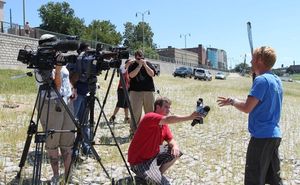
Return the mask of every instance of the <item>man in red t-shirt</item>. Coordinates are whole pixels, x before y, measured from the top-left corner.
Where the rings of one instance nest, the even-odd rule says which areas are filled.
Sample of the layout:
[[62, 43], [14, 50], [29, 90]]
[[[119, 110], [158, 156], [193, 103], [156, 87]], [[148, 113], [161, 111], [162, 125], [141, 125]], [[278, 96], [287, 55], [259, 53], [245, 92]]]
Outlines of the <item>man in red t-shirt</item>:
[[[171, 102], [168, 98], [160, 97], [155, 101], [154, 106], [154, 112], [146, 113], [140, 122], [136, 132], [135, 133], [132, 141], [130, 144], [128, 152], [128, 161], [130, 164], [132, 170], [137, 176], [142, 178], [146, 180], [151, 183], [164, 184], [169, 184], [168, 180], [162, 175], [178, 158], [182, 155], [176, 142], [173, 137], [172, 133], [169, 128], [168, 124], [186, 121], [196, 119], [200, 119], [200, 114], [194, 111], [191, 115], [181, 116], [177, 115], [173, 115], [167, 116], [170, 112], [170, 108]], [[163, 147], [162, 145], [165, 140], [168, 144]]]

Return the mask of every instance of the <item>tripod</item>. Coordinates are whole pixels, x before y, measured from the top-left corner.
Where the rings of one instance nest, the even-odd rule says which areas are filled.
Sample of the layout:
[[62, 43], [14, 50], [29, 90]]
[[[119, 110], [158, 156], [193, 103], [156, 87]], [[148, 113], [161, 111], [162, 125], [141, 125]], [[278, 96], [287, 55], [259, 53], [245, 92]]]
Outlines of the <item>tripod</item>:
[[[132, 108], [130, 102], [128, 92], [126, 87], [126, 83], [124, 77], [121, 73], [119, 68], [115, 69], [114, 69], [110, 80], [109, 85], [107, 90], [101, 107], [101, 105], [98, 99], [97, 100], [101, 108], [100, 115], [99, 115], [96, 126], [94, 130], [93, 136], [95, 134], [99, 125], [100, 119], [103, 114], [107, 123], [107, 119], [105, 114], [104, 113], [104, 107], [106, 103], [106, 101], [108, 97], [109, 92], [111, 88], [111, 85], [115, 75], [117, 69], [117, 73], [120, 77], [120, 80], [122, 88], [123, 91], [125, 96], [125, 100], [128, 106], [129, 110], [133, 125], [131, 126], [135, 129], [133, 130], [136, 130], [136, 122], [134, 117]], [[109, 128], [112, 133], [110, 126], [109, 127]]]
[[[109, 83], [109, 86], [106, 92], [104, 100], [102, 106], [99, 100], [95, 95], [96, 95], [96, 87], [97, 77], [93, 75], [88, 75], [88, 80], [87, 78], [89, 92], [87, 97], [86, 98], [85, 107], [83, 115], [80, 115], [80, 125], [83, 126], [87, 126], [88, 122], [89, 130], [90, 128], [88, 136], [89, 135], [88, 139], [91, 144], [95, 144], [94, 139], [102, 114], [113, 138], [124, 163], [131, 178], [133, 179], [129, 168], [123, 155], [120, 147], [111, 128], [108, 120], [104, 112], [104, 106], [106, 102], [111, 86], [116, 71], [117, 69], [119, 73], [119, 69], [114, 68], [112, 76]], [[75, 140], [74, 148], [72, 156], [72, 159], [69, 172], [70, 173], [73, 165], [76, 161], [78, 153], [78, 149], [80, 142], [86, 142], [85, 138], [82, 138], [77, 136]], [[94, 120], [94, 114], [95, 102], [96, 100], [101, 110], [97, 121], [96, 127], [94, 128], [95, 121]], [[120, 78], [123, 79], [123, 88], [126, 92], [127, 97], [126, 101], [129, 102], [129, 99], [127, 91], [125, 86], [125, 82], [122, 75], [120, 75]], [[103, 166], [103, 169], [108, 177], [109, 177], [108, 173], [107, 172]], [[108, 72], [109, 71], [107, 71], [105, 79], [106, 79]], [[133, 118], [133, 114], [131, 110], [131, 114]], [[67, 179], [69, 176], [69, 174], [67, 174]], [[114, 184], [114, 180], [112, 180], [113, 185]]]
[[[87, 136], [82, 132], [77, 121], [68, 107], [60, 94], [56, 88], [53, 80], [51, 80], [49, 75], [49, 77], [43, 77], [43, 84], [39, 86], [37, 97], [35, 103], [32, 113], [27, 133], [27, 137], [25, 143], [21, 158], [19, 165], [20, 169], [16, 177], [20, 179], [22, 171], [26, 161], [32, 139], [35, 134], [35, 144], [36, 142], [35, 151], [35, 156], [33, 169], [32, 184], [40, 184], [41, 172], [42, 163], [44, 147], [45, 142], [48, 137], [52, 137], [52, 135], [56, 133], [75, 132], [79, 135], [87, 140]], [[57, 101], [62, 105], [64, 110], [65, 110], [77, 129], [78, 130], [60, 130], [48, 129], [49, 113], [50, 107], [50, 103], [47, 104], [46, 115], [46, 120], [43, 132], [38, 131], [38, 127], [41, 116], [41, 113], [45, 105], [45, 101], [50, 101], [51, 95], [53, 98], [53, 94], [57, 97]], [[92, 145], [88, 142], [91, 147], [91, 150], [98, 161], [102, 167], [101, 160], [99, 156]], [[47, 71], [41, 71], [41, 75], [47, 73]], [[34, 117], [37, 111], [36, 121], [34, 121]]]

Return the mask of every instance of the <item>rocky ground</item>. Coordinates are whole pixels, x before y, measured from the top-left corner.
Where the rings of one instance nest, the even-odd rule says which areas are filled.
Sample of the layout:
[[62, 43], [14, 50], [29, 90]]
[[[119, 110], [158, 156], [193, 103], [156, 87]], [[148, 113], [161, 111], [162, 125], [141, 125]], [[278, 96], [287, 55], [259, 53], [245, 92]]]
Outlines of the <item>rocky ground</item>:
[[[218, 109], [218, 112], [212, 111], [203, 125], [196, 125], [192, 128], [189, 122], [170, 126], [174, 135], [184, 155], [170, 169], [165, 175], [174, 185], [189, 185], [193, 184], [216, 185], [238, 185], [243, 184], [244, 169], [246, 150], [249, 139], [249, 135], [247, 129], [247, 115], [238, 112], [232, 109]], [[116, 182], [130, 176], [122, 157], [122, 155], [126, 161], [129, 142], [129, 125], [123, 122], [123, 114], [122, 111], [118, 114], [115, 124], [111, 125], [111, 131], [102, 118], [96, 134], [94, 147], [100, 157], [100, 162], [92, 156], [87, 157], [81, 155], [73, 169], [70, 184], [112, 184], [112, 179]], [[27, 153], [26, 162], [22, 170], [21, 179], [18, 180], [15, 178], [20, 169], [18, 166], [23, 152], [27, 130], [35, 95], [18, 98], [13, 104], [7, 104], [6, 98], [0, 96], [0, 111], [4, 113], [0, 119], [5, 121], [0, 121], [0, 185], [4, 185], [31, 184], [35, 148], [34, 137], [32, 140], [29, 152]], [[284, 135], [280, 152], [282, 171], [282, 177], [285, 185], [300, 185], [300, 166], [299, 151], [295, 151], [295, 146], [299, 144], [300, 137], [298, 124], [293, 124], [290, 119], [297, 121], [297, 114], [293, 115], [283, 116], [283, 130], [288, 132]], [[42, 160], [41, 177], [40, 179], [43, 184], [49, 184], [52, 175], [50, 166], [46, 157]], [[170, 89], [174, 99], [178, 99], [182, 98], [176, 89]], [[210, 100], [209, 96], [215, 97], [218, 95], [209, 93], [206, 98], [207, 101], [214, 103], [215, 99]], [[107, 103], [106, 110], [113, 110], [114, 103]], [[160, 85], [163, 93], [168, 96], [167, 92], [167, 87]], [[190, 112], [191, 107], [185, 107], [180, 111], [185, 112]], [[110, 116], [111, 111], [105, 111], [105, 115]], [[11, 115], [17, 113], [17, 119]], [[114, 142], [117, 141], [120, 151]], [[291, 102], [292, 105], [296, 105], [296, 102]], [[220, 111], [223, 116], [218, 116]], [[63, 173], [63, 167], [61, 167], [61, 173]], [[115, 137], [111, 137], [113, 132]], [[176, 106], [176, 100], [173, 105]], [[43, 151], [45, 155], [47, 151]], [[212, 109], [217, 107], [212, 106]]]
[[[245, 150], [247, 144], [248, 138], [246, 130], [237, 128], [238, 129], [221, 133], [219, 129], [213, 134], [204, 132], [201, 128], [202, 125], [197, 125], [191, 130], [190, 125], [186, 125], [174, 128], [174, 132], [184, 154], [178, 162], [168, 171], [166, 175], [172, 183], [180, 185], [185, 184], [205, 184], [209, 185], [218, 184], [243, 184], [243, 174]], [[106, 144], [115, 144], [114, 140], [111, 136], [108, 125], [100, 126], [96, 141], [104, 145], [95, 145], [96, 150], [101, 159], [101, 163], [104, 167], [103, 169], [98, 161], [93, 157], [80, 156], [79, 160], [73, 171], [70, 184], [111, 184], [113, 179], [117, 181], [123, 178], [130, 176], [119, 152], [116, 145], [109, 146]], [[13, 151], [9, 146], [1, 146], [1, 150], [6, 150], [6, 152], [1, 152], [0, 161], [3, 168], [0, 175], [0, 185], [9, 184], [30, 184], [33, 171], [32, 167], [34, 159], [34, 143], [28, 154], [25, 166], [22, 171], [22, 181], [17, 181], [15, 176], [19, 170], [18, 164], [20, 160], [21, 153], [23, 152], [23, 143], [18, 143]], [[126, 160], [127, 154], [126, 149], [129, 143], [128, 134], [128, 124], [121, 123], [117, 123], [111, 126], [111, 128]], [[292, 174], [284, 174], [289, 177], [285, 180], [285, 184], [300, 184], [300, 159], [283, 159], [282, 163], [289, 164], [289, 168], [292, 168]], [[51, 177], [51, 170], [46, 158], [42, 164], [42, 172], [41, 183], [48, 184]], [[236, 135], [240, 132], [245, 132], [243, 138], [239, 140], [232, 139]], [[228, 153], [221, 153], [223, 148], [227, 149]], [[110, 178], [106, 177], [108, 173]], [[107, 170], [107, 174], [103, 171]], [[64, 168], [61, 168], [62, 173]], [[123, 120], [117, 120], [119, 122]]]

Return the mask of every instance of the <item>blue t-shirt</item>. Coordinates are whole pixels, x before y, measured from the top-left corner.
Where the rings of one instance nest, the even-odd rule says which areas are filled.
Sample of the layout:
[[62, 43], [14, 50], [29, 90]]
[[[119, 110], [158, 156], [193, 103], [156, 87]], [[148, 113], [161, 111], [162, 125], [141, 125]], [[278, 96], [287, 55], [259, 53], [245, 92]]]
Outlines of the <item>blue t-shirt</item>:
[[259, 138], [281, 138], [281, 132], [279, 124], [282, 106], [283, 91], [281, 79], [277, 76], [269, 72], [263, 74], [256, 77], [251, 88], [249, 96], [253, 96], [259, 100], [259, 102], [254, 109], [250, 112], [249, 117], [248, 128], [250, 133], [252, 137]]

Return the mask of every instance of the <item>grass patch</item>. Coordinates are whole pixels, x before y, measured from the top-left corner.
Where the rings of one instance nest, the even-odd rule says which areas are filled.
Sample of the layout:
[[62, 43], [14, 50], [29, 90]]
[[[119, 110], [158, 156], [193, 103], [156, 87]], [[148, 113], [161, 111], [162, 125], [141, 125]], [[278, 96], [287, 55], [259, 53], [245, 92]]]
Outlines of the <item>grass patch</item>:
[[37, 86], [36, 88], [34, 77], [27, 77], [15, 79], [12, 79], [11, 77], [22, 74], [25, 74], [26, 72], [21, 70], [1, 69], [0, 70], [0, 92], [3, 94], [23, 94], [36, 92]]
[[291, 77], [293, 80], [300, 80], [300, 74], [292, 74]]

